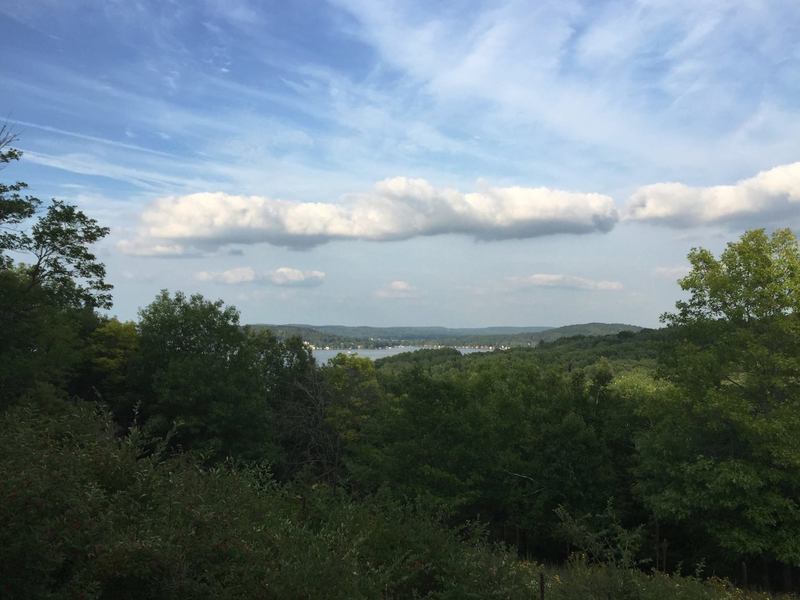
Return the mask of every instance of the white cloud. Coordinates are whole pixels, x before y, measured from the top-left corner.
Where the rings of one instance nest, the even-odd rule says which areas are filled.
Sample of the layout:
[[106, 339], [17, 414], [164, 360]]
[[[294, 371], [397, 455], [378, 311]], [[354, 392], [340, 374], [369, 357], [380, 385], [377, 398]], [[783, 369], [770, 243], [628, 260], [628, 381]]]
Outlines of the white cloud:
[[178, 244], [208, 249], [231, 243], [244, 244], [266, 243], [295, 248], [306, 248], [336, 240], [358, 239], [379, 241], [404, 239], [450, 233], [471, 235], [477, 239], [488, 240], [534, 237], [560, 233], [578, 234], [609, 231], [619, 219], [613, 200], [605, 195], [526, 187], [485, 188], [475, 192], [464, 193], [452, 188], [436, 188], [425, 180], [397, 177], [379, 182], [369, 193], [348, 196], [338, 203], [294, 202], [260, 196], [241, 196], [222, 193], [200, 193], [159, 199], [144, 210], [138, 238], [119, 245], [121, 251], [153, 245]]
[[285, 287], [312, 287], [322, 284], [326, 276], [324, 272], [316, 270], [305, 271], [289, 267], [281, 267], [267, 273], [259, 273], [250, 267], [239, 267], [219, 272], [212, 272], [202, 271], [195, 274], [196, 280], [221, 283], [232, 285], [260, 282]]
[[123, 270], [120, 274], [122, 278], [129, 281], [140, 282], [151, 282], [155, 280], [155, 276], [151, 273], [143, 273], [135, 271], [127, 270]]
[[561, 274], [551, 274], [540, 273], [527, 276], [509, 278], [510, 282], [516, 287], [548, 287], [586, 290], [601, 291], [619, 291], [623, 289], [622, 283], [615, 281], [597, 280]]
[[401, 280], [396, 280], [391, 282], [387, 285], [375, 291], [374, 295], [378, 298], [389, 299], [397, 299], [414, 298], [419, 297], [420, 294], [418, 290], [408, 282]]
[[138, 239], [125, 239], [117, 242], [117, 247], [122, 253], [133, 256], [152, 257], [168, 257], [185, 256], [190, 253], [187, 248], [180, 244], [170, 243], [161, 243], [148, 240]]
[[287, 267], [281, 267], [267, 274], [268, 279], [273, 285], [284, 286], [313, 286], [320, 285], [324, 280], [326, 276], [324, 272], [316, 270], [304, 271]]
[[693, 187], [678, 183], [659, 183], [639, 188], [632, 196], [624, 213], [627, 220], [657, 223], [675, 227], [714, 224], [739, 223], [746, 220], [747, 224], [783, 222], [792, 217], [797, 219], [800, 208], [800, 161], [760, 172], [756, 176], [742, 180], [732, 185], [721, 185], [705, 187]]
[[233, 284], [250, 283], [256, 281], [257, 275], [255, 271], [249, 267], [239, 267], [220, 272], [208, 272], [204, 271], [196, 273], [196, 278], [200, 281], [211, 281], [229, 284]]
[[661, 266], [654, 269], [654, 274], [660, 277], [672, 280], [676, 280], [685, 276], [689, 273], [691, 269], [687, 264], [683, 266]]

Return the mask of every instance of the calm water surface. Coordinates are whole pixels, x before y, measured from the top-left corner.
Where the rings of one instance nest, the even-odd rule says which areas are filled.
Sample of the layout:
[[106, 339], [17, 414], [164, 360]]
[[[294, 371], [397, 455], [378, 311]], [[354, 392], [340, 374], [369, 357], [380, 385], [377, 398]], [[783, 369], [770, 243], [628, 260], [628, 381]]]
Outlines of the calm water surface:
[[[412, 352], [424, 348], [417, 346], [399, 346], [394, 347], [375, 349], [341, 350], [331, 350], [317, 349], [312, 352], [319, 364], [324, 364], [339, 353], [354, 354], [374, 360], [391, 356], [405, 352]], [[457, 347], [456, 349], [463, 354], [486, 351], [487, 349]]]

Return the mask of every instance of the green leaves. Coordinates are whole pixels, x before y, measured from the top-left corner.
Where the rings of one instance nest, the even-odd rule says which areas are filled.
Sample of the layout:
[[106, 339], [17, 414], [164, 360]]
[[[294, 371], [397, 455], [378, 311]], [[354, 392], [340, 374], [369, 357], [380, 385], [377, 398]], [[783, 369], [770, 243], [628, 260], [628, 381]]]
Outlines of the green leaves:
[[[29, 279], [28, 288], [45, 288], [57, 303], [68, 307], [111, 308], [111, 285], [105, 282], [105, 267], [90, 250], [91, 246], [109, 234], [109, 228], [100, 226], [76, 207], [54, 199], [34, 224], [27, 228], [23, 224], [36, 215], [42, 203], [40, 199], [22, 194], [27, 185], [21, 182], [10, 184], [0, 183], [0, 269], [12, 269], [13, 261], [7, 253], [11, 251], [27, 256], [29, 262], [21, 269]], [[21, 152], [8, 146], [17, 138], [3, 125], [0, 129], [0, 165], [21, 159]]]
[[388, 396], [369, 412], [360, 433], [349, 446], [348, 461], [354, 485], [371, 491], [387, 484], [398, 497], [415, 498], [447, 512], [455, 522], [478, 518], [491, 524], [497, 534], [507, 531], [505, 540], [517, 544], [520, 552], [533, 551], [553, 559], [563, 557], [564, 547], [554, 511], [560, 504], [577, 513], [601, 511], [610, 497], [624, 497], [623, 505], [630, 505], [626, 476], [633, 452], [630, 430], [624, 426], [633, 420], [632, 409], [610, 389], [612, 375], [608, 361], [598, 361], [591, 370], [591, 379], [573, 382], [569, 376], [542, 368], [531, 354], [499, 353], [492, 355], [462, 357], [453, 364], [440, 364], [434, 355], [430, 364], [407, 362], [403, 369], [395, 361], [387, 372], [382, 366], [377, 370]]
[[107, 414], [86, 403], [58, 403], [47, 412], [25, 405], [0, 416], [0, 539], [0, 596], [7, 599], [62, 598], [278, 599], [291, 598], [362, 599], [391, 598], [531, 598], [531, 577], [508, 551], [490, 548], [480, 530], [461, 536], [415, 506], [378, 497], [356, 502], [323, 486], [283, 488], [264, 484], [258, 471], [222, 466], [204, 469], [184, 456], [161, 461], [145, 456], [135, 437], [116, 438]]
[[[19, 225], [33, 216], [42, 202], [37, 198], [21, 194], [28, 186], [22, 182], [7, 184], [0, 182], [0, 268], [7, 269], [14, 263], [5, 252], [18, 250], [31, 240], [25, 232], [18, 229]], [[6, 125], [1, 125], [0, 130], [0, 166], [19, 160], [23, 152], [10, 147], [18, 137], [10, 131]]]
[[704, 532], [708, 553], [720, 552], [732, 560], [764, 555], [790, 564], [800, 561], [797, 545], [784, 540], [800, 537], [800, 445], [800, 336], [800, 248], [791, 230], [783, 229], [769, 236], [762, 230], [749, 231], [737, 242], [730, 243], [718, 259], [705, 249], [693, 249], [689, 255], [692, 271], [680, 283], [691, 297], [676, 304], [677, 312], [662, 317], [669, 325], [669, 347], [662, 358], [661, 371], [676, 387], [671, 391], [642, 404], [641, 413], [651, 426], [639, 434], [638, 490], [657, 519]]
[[109, 233], [109, 227], [102, 227], [75, 207], [53, 199], [45, 214], [32, 226], [30, 238], [21, 245], [19, 250], [31, 253], [35, 260], [28, 269], [32, 285], [40, 285], [51, 290], [66, 302], [99, 308], [110, 308], [112, 303], [110, 291], [113, 287], [104, 281], [105, 267], [88, 248]]
[[184, 448], [204, 453], [214, 461], [230, 455], [247, 459], [264, 458], [269, 452], [269, 409], [259, 370], [259, 361], [264, 359], [251, 342], [250, 337], [239, 325], [239, 315], [235, 308], [226, 306], [220, 301], [208, 301], [198, 294], [188, 297], [179, 292], [172, 296], [164, 289], [154, 301], [140, 312], [138, 348], [131, 371], [132, 382], [139, 395], [139, 409], [144, 428], [151, 434], [164, 437], [177, 425], [177, 431], [172, 441]]
[[769, 237], [763, 229], [747, 231], [739, 241], [730, 243], [718, 260], [707, 249], [694, 248], [688, 256], [693, 271], [680, 281], [681, 288], [690, 293], [690, 300], [676, 303], [679, 312], [665, 315], [661, 319], [672, 324], [683, 324], [705, 319], [726, 321], [734, 325], [738, 325], [795, 314], [800, 310], [800, 251], [796, 237], [789, 229], [777, 230]]

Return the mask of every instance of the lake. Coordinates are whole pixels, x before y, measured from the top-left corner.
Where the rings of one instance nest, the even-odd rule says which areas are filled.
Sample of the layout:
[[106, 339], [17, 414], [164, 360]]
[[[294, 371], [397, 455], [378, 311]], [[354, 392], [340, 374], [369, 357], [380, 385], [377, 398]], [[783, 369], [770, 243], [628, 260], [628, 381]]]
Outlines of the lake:
[[[415, 346], [398, 346], [394, 347], [369, 349], [337, 350], [314, 349], [313, 354], [319, 364], [324, 364], [339, 353], [354, 354], [374, 360], [387, 357], [406, 352], [411, 352], [422, 349], [432, 349], [430, 348]], [[467, 354], [477, 352], [486, 352], [490, 350], [484, 348], [456, 347], [455, 349], [463, 354]]]

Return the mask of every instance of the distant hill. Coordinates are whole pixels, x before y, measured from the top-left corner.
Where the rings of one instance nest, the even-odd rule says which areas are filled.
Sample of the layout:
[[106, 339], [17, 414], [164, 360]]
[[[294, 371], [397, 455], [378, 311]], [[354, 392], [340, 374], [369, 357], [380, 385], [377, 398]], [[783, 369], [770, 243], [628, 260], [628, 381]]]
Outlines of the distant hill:
[[551, 328], [542, 326], [524, 327], [495, 327], [473, 328], [452, 328], [432, 326], [428, 327], [369, 327], [363, 326], [357, 327], [329, 325], [321, 326], [303, 326], [344, 337], [364, 339], [370, 338], [390, 341], [427, 340], [439, 340], [447, 338], [453, 338], [484, 335], [489, 336], [540, 332]]
[[558, 365], [563, 368], [584, 367], [591, 365], [602, 357], [606, 358], [614, 365], [616, 374], [628, 368], [654, 367], [659, 349], [665, 341], [667, 332], [665, 329], [645, 329], [635, 332], [624, 331], [611, 335], [563, 337], [549, 342], [541, 342], [534, 351], [543, 361]]
[[258, 331], [267, 329], [271, 330], [274, 335], [280, 339], [284, 339], [292, 337], [299, 337], [308, 342], [316, 346], [321, 347], [327, 346], [335, 348], [350, 348], [354, 346], [355, 339], [343, 337], [320, 331], [309, 326], [299, 325], [285, 325], [255, 324], [247, 326], [254, 331]]
[[549, 328], [542, 328], [538, 331], [505, 334], [483, 335], [468, 335], [449, 338], [441, 338], [436, 341], [443, 345], [457, 345], [504, 346], [509, 347], [534, 346], [543, 341], [547, 342], [566, 337], [579, 336], [593, 336], [612, 335], [624, 331], [637, 332], [643, 328], [634, 325], [614, 323], [610, 324], [604, 323], [588, 323]]
[[533, 346], [543, 341], [547, 342], [569, 336], [597, 336], [614, 334], [624, 331], [636, 332], [643, 328], [633, 325], [614, 323], [588, 323], [556, 327], [535, 326], [515, 327], [505, 326], [477, 328], [415, 327], [380, 327], [294, 324], [279, 325], [259, 324], [249, 326], [254, 330], [269, 329], [279, 338], [298, 336], [316, 346], [327, 346], [332, 348], [377, 347], [399, 345], [412, 345], [429, 346], [434, 345], [457, 346]]
[[[589, 367], [602, 358], [608, 360], [615, 374], [620, 374], [633, 370], [646, 370], [655, 368], [658, 351], [666, 336], [665, 329], [642, 329], [637, 332], [625, 330], [609, 335], [582, 335], [563, 337], [547, 342], [541, 341], [534, 346], [517, 346], [502, 352], [482, 352], [463, 354], [453, 348], [426, 349], [401, 353], [377, 359], [374, 366], [384, 373], [396, 373], [415, 367], [421, 367], [429, 373], [432, 369], [446, 371], [458, 371], [466, 365], [487, 364], [500, 361], [507, 365], [515, 361], [533, 360], [544, 366], [553, 366], [568, 371]], [[578, 325], [559, 329], [574, 331]], [[614, 327], [613, 323], [600, 325]], [[599, 331], [587, 327], [586, 331]]]
[[[548, 329], [539, 333], [530, 336], [532, 340], [541, 341], [552, 341], [560, 338], [578, 336], [600, 336], [616, 334], [623, 331], [638, 332], [644, 328], [630, 324], [614, 323], [594, 323], [577, 324]], [[523, 341], [528, 334], [520, 334], [514, 337]]]

